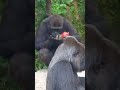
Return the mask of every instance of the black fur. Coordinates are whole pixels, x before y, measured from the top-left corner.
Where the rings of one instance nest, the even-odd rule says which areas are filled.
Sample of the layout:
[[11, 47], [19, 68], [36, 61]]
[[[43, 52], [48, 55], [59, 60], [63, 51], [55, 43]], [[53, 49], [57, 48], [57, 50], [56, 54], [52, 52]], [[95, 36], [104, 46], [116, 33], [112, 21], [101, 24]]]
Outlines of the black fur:
[[[57, 33], [61, 34], [66, 31], [67, 33], [68, 31], [70, 35], [74, 36], [79, 40], [80, 40], [80, 36], [78, 35], [76, 31], [70, 23], [69, 21], [59, 15], [54, 15], [50, 16], [41, 22], [41, 23], [37, 31], [36, 30], [35, 45], [36, 51], [37, 49], [40, 53], [41, 56], [41, 52], [41, 51], [39, 50], [44, 49], [48, 49], [48, 51], [54, 54], [54, 53], [57, 48], [62, 42], [62, 40], [58, 40], [52, 39], [50, 37], [52, 34], [57, 32]], [[50, 64], [49, 63], [51, 59], [50, 57], [48, 58], [45, 57], [46, 59], [42, 61], [45, 62], [46, 64]], [[48, 54], [43, 55], [45, 56]], [[46, 53], [44, 52], [42, 52], [42, 53]]]

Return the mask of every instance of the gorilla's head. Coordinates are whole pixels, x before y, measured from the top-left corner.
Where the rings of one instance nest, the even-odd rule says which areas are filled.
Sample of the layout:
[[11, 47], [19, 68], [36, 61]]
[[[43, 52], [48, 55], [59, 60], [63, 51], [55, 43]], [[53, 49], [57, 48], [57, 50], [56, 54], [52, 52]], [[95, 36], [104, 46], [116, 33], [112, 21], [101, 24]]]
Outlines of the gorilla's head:
[[81, 71], [85, 70], [85, 46], [76, 39], [76, 38], [72, 36], [68, 36], [64, 39], [63, 44], [60, 45], [57, 49], [52, 59], [51, 65], [50, 66], [54, 65], [55, 62], [56, 64], [56, 62], [64, 60], [70, 62], [75, 72], [76, 71]]
[[50, 28], [53, 29], [62, 29], [64, 20], [62, 16], [58, 15], [51, 15], [49, 18], [50, 23], [49, 21], [50, 24]]

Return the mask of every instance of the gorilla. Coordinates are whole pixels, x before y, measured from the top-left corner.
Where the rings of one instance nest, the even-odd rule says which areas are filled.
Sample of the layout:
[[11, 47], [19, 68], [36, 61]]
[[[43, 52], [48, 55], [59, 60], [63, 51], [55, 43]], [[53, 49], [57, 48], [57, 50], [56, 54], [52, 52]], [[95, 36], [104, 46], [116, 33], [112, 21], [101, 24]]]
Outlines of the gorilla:
[[66, 36], [68, 37], [64, 38], [63, 43], [60, 45], [58, 47], [49, 65], [48, 70], [47, 77], [46, 90], [85, 90], [85, 88], [80, 84], [81, 82], [77, 75], [77, 72], [81, 72], [81, 71], [85, 70], [85, 47], [82, 43], [78, 42], [78, 41], [75, 37], [71, 36]]
[[85, 35], [86, 41], [86, 47], [85, 51], [86, 59], [85, 67], [86, 66], [85, 72], [86, 70], [86, 79], [85, 83], [86, 87], [86, 90], [120, 90], [120, 58], [120, 53], [119, 49], [116, 45], [116, 44], [112, 42], [103, 36], [99, 31], [94, 25], [89, 24], [85, 26], [86, 37]]
[[79, 40], [80, 40], [80, 38], [79, 33], [78, 35], [76, 31], [73, 27], [69, 22], [68, 20], [59, 15], [52, 15], [50, 16], [41, 22], [41, 23], [37, 31], [36, 30], [35, 43], [35, 47], [38, 52], [39, 50], [39, 54], [41, 59], [45, 64], [49, 65], [50, 62], [57, 48], [62, 42], [62, 33], [64, 32], [68, 32], [70, 36], [71, 35], [75, 37]]

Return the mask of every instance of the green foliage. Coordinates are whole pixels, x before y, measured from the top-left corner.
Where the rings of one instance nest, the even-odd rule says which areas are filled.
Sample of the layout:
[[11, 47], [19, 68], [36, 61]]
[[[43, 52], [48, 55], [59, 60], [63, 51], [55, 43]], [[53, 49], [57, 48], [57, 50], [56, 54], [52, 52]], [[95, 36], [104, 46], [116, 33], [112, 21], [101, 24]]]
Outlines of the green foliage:
[[84, 17], [85, 19], [85, 0], [77, 0], [78, 1], [78, 5], [79, 7], [78, 8], [78, 12], [81, 17], [80, 17], [82, 22], [84, 23], [85, 22]]
[[[85, 31], [84, 25], [85, 19], [84, 21], [85, 11], [85, 1], [83, 0], [78, 0], [78, 13], [80, 17], [80, 21], [76, 19], [75, 12], [75, 8], [72, 3], [70, 9], [70, 14], [72, 18], [71, 21], [73, 25], [76, 29], [80, 35], [82, 40], [84, 41], [85, 39], [85, 33], [84, 29]], [[66, 16], [70, 16], [68, 15], [66, 14]]]
[[[46, 4], [45, 0], [35, 0], [35, 30], [37, 30], [37, 29], [40, 24], [40, 23], [44, 18], [46, 14], [45, 9], [46, 11]], [[35, 51], [35, 71], [38, 71], [40, 69], [47, 68], [45, 64], [42, 63], [39, 59], [38, 53], [39, 52]]]
[[64, 15], [66, 12], [66, 8], [67, 4], [69, 4], [74, 0], [52, 0], [52, 14], [57, 14]]
[[35, 31], [37, 29], [40, 23], [44, 18], [46, 14], [45, 11], [46, 4], [45, 6], [46, 3], [45, 0], [35, 0]]
[[52, 4], [56, 3], [61, 4], [68, 4], [72, 2], [74, 0], [52, 0]]
[[65, 13], [66, 13], [66, 4], [58, 4], [56, 3], [52, 5], [52, 14], [61, 14], [61, 15]]
[[41, 69], [46, 69], [47, 67], [45, 64], [40, 61], [38, 52], [35, 50], [35, 71], [37, 71]]
[[[85, 1], [83, 0], [77, 0], [78, 4], [78, 9], [80, 10], [78, 10], [80, 17], [81, 21], [77, 20], [75, 14], [75, 8], [73, 4], [72, 5], [73, 0], [52, 0], [52, 9], [51, 13], [54, 14], [59, 14], [63, 16], [65, 16], [63, 17], [70, 19], [68, 18], [70, 15], [71, 19], [72, 20], [69, 20], [80, 34], [81, 37], [84, 42], [85, 38], [84, 35], [85, 37], [84, 24], [85, 7]], [[41, 21], [43, 20], [46, 13], [44, 12], [46, 12], [45, 9], [46, 5], [44, 4], [46, 4], [45, 0], [36, 0], [35, 3], [35, 29], [37, 29]], [[39, 52], [35, 51], [35, 70], [37, 71], [44, 68], [47, 68], [47, 66], [40, 61], [39, 58], [38, 53]], [[70, 6], [70, 14], [67, 13], [66, 8], [69, 4]]]
[[73, 25], [74, 25], [76, 29], [80, 34], [82, 39], [84, 39], [84, 34], [85, 36], [84, 29], [84, 25], [83, 25], [85, 21], [84, 22], [85, 10], [85, 1], [83, 0], [79, 0], [78, 3], [79, 1], [78, 5], [79, 11], [78, 9], [80, 17], [81, 21], [81, 22], [77, 20], [76, 21], [75, 12], [75, 8], [72, 3], [74, 1], [72, 0], [52, 0], [52, 13], [55, 14], [59, 14], [65, 16], [71, 16], [69, 15], [67, 15], [66, 7], [69, 3], [71, 5], [70, 10], [70, 15], [71, 13], [72, 19], [72, 21], [71, 21]]

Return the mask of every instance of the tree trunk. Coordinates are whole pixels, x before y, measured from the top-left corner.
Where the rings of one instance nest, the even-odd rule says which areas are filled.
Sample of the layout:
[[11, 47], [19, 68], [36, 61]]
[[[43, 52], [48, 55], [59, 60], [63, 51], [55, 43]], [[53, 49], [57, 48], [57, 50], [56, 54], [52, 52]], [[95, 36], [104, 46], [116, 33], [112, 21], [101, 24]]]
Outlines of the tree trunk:
[[75, 11], [76, 19], [80, 21], [80, 17], [78, 11], [79, 13], [78, 8], [78, 2], [75, 0], [73, 0], [73, 4], [75, 8]]
[[46, 15], [49, 16], [51, 15], [51, 0], [46, 0]]

